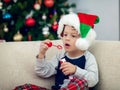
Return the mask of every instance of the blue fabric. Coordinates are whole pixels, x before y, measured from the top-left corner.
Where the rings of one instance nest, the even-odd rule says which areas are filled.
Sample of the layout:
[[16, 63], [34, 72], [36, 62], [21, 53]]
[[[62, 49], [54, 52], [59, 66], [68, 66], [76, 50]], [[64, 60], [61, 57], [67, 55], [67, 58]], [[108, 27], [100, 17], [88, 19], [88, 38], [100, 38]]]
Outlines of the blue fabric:
[[[52, 89], [55, 90], [59, 90], [60, 89], [60, 85], [62, 85], [64, 81], [64, 79], [68, 79], [68, 75], [64, 75], [62, 71], [58, 68], [60, 68], [60, 62], [59, 60], [58, 66], [56, 70], [57, 70], [57, 74], [55, 76], [55, 86], [52, 86]], [[66, 56], [64, 57], [66, 61], [78, 66], [79, 67], [83, 69], [85, 68], [85, 64], [86, 60], [84, 54], [82, 57], [75, 59], [71, 59]]]

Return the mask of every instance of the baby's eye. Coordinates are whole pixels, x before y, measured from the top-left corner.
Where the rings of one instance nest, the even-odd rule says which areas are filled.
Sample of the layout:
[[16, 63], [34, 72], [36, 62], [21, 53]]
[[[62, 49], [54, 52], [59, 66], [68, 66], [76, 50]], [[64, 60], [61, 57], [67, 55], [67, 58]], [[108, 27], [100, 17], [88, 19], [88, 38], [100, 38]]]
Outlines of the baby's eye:
[[73, 38], [77, 38], [77, 35], [72, 35]]
[[67, 34], [63, 34], [63, 36], [67, 36]]

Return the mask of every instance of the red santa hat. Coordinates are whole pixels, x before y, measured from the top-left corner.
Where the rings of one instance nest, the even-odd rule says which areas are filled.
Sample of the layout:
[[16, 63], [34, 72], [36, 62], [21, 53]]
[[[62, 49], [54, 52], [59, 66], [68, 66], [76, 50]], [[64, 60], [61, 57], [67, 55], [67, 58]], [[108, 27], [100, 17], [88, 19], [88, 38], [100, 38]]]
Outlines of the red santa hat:
[[98, 23], [99, 21], [99, 17], [95, 15], [83, 13], [79, 13], [75, 14], [76, 13], [71, 13], [63, 16], [62, 17], [59, 22], [58, 30], [57, 34], [58, 32], [59, 37], [61, 37], [61, 34], [63, 30], [64, 26], [64, 25], [68, 25], [72, 26], [77, 30], [81, 37], [77, 40], [75, 45], [76, 45], [77, 48], [82, 50], [86, 50], [90, 47], [92, 43], [95, 39], [96, 37], [96, 32], [92, 29], [94, 28], [94, 24]]

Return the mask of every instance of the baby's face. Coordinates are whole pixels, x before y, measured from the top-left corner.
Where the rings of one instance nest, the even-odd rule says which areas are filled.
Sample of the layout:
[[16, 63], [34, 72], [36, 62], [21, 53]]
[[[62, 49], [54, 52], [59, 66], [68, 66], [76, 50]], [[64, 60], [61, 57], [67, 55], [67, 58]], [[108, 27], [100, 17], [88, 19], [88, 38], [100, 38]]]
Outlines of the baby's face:
[[80, 34], [79, 36], [78, 32], [74, 27], [66, 25], [62, 34], [62, 38], [65, 50], [68, 51], [73, 51], [77, 50], [76, 46], [75, 45], [77, 39], [80, 38]]

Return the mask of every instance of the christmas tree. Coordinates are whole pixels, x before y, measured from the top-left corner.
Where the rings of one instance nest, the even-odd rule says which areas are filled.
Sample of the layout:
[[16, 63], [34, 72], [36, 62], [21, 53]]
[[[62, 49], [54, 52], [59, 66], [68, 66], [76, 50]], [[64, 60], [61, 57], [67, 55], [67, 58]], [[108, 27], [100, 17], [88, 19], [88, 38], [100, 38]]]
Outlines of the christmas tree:
[[0, 39], [4, 39], [6, 41], [32, 41], [49, 39], [53, 40], [58, 39], [57, 33], [58, 23], [59, 19], [63, 16], [61, 15], [67, 14], [73, 11], [73, 7], [74, 9], [76, 6], [74, 3], [70, 4], [69, 4], [67, 0], [3, 0], [1, 1], [0, 2]]

